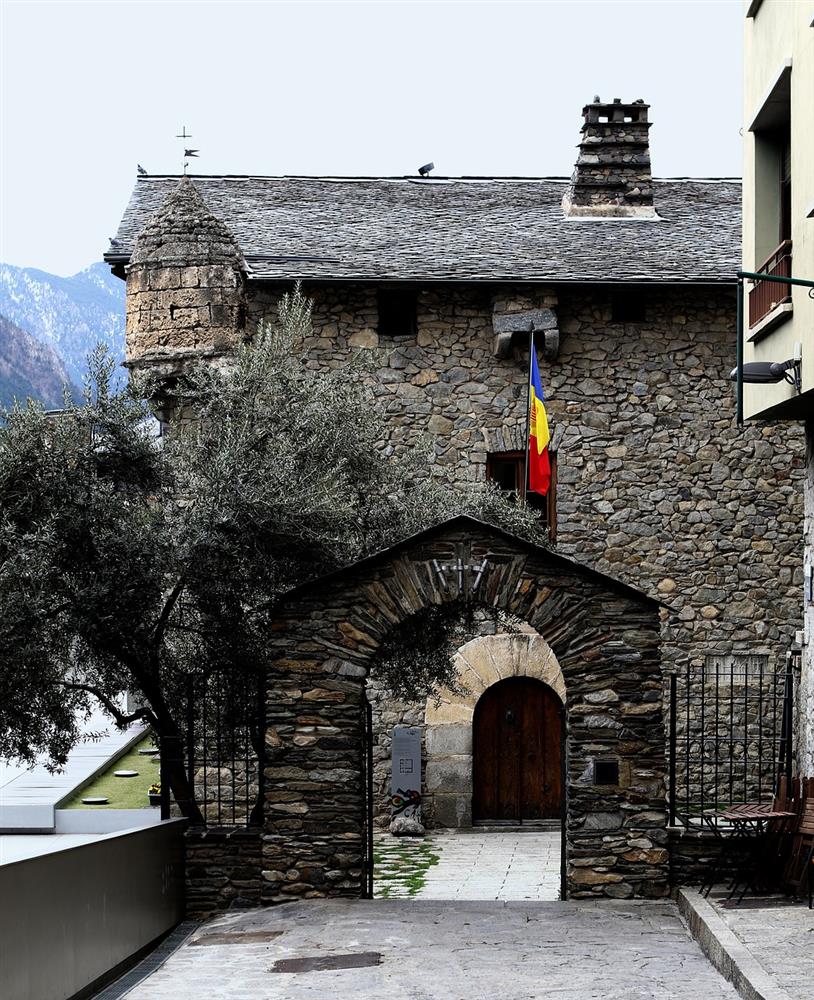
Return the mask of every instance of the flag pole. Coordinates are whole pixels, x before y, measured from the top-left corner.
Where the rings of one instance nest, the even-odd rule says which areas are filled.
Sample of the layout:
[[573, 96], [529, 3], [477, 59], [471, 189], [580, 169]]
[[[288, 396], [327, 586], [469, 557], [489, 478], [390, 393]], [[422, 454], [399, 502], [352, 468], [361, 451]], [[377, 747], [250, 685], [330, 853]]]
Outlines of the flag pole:
[[529, 355], [527, 385], [527, 403], [526, 412], [525, 447], [524, 476], [521, 497], [522, 507], [526, 506], [529, 472], [530, 427], [532, 362], [534, 347], [534, 332], [532, 327], [529, 334]]

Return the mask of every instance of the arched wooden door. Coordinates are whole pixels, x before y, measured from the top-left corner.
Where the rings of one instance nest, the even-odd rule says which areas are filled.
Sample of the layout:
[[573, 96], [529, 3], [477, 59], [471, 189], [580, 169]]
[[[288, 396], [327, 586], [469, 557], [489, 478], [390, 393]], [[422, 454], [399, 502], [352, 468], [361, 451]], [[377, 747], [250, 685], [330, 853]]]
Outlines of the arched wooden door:
[[560, 818], [562, 797], [561, 764], [562, 714], [560, 701], [553, 690], [541, 682], [531, 678], [515, 677], [500, 682], [487, 689], [476, 705], [473, 722], [473, 819], [478, 820], [533, 820]]

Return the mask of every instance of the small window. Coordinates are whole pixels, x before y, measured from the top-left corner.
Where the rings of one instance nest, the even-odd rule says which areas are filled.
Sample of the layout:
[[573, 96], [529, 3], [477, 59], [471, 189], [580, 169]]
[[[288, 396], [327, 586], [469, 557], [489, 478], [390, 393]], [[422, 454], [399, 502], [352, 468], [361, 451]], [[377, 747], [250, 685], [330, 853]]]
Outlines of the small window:
[[593, 764], [594, 778], [594, 785], [619, 786], [619, 760], [595, 760]]
[[645, 320], [645, 306], [642, 292], [637, 289], [622, 288], [613, 290], [611, 294], [611, 321], [616, 323], [641, 322]]
[[377, 292], [378, 318], [378, 333], [380, 338], [386, 340], [401, 340], [415, 337], [416, 331], [416, 293], [412, 291], [382, 289]]
[[[518, 500], [522, 494], [522, 488], [526, 465], [526, 457], [523, 451], [493, 452], [487, 455], [486, 476], [503, 490]], [[544, 522], [548, 528], [549, 538], [553, 541], [556, 537], [556, 497], [557, 475], [557, 457], [555, 452], [549, 451], [551, 470], [551, 486], [546, 497], [532, 491], [526, 491], [526, 501], [528, 506], [542, 513]]]

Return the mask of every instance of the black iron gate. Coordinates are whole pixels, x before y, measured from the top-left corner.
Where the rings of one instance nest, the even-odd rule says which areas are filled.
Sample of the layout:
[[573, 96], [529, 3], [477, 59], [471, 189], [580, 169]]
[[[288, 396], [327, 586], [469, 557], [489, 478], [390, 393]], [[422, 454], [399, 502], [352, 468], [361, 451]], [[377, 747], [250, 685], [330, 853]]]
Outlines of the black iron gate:
[[362, 810], [362, 864], [361, 893], [363, 898], [373, 899], [374, 856], [373, 845], [373, 737], [372, 708], [366, 697], [362, 697], [360, 728], [362, 733], [360, 766]]
[[669, 762], [670, 771], [669, 802], [671, 824], [701, 825], [710, 812], [738, 802], [772, 801], [780, 774], [791, 774], [794, 739], [794, 665], [790, 654], [783, 669], [771, 669], [765, 655], [712, 656], [670, 677]]
[[217, 670], [188, 677], [185, 686], [185, 712], [184, 755], [188, 781], [207, 826], [226, 827], [261, 826], [263, 818], [265, 750], [265, 684], [262, 674], [254, 671]]

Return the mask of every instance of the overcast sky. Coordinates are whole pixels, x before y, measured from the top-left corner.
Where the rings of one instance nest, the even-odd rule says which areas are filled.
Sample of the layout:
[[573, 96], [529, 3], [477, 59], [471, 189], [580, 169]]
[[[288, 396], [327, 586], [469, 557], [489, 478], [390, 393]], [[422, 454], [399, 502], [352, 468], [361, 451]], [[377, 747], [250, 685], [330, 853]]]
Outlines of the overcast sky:
[[437, 2], [163, 2], [2, 0], [2, 173], [0, 177], [0, 261], [69, 275], [100, 259], [124, 209], [140, 163], [151, 173], [178, 173], [181, 165], [180, 127], [185, 124], [201, 154], [196, 166], [201, 173], [402, 175], [433, 159], [440, 175], [568, 175], [572, 169], [583, 107], [594, 95], [650, 102], [653, 169], [656, 176], [731, 176], [740, 174], [742, 2], [735, 0], [617, 2], [613, 0], [511, 3]]

